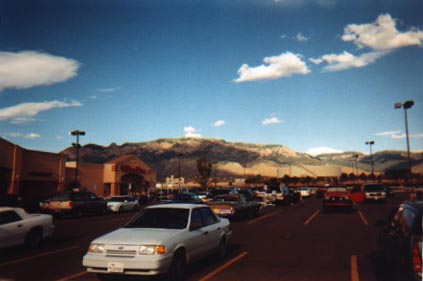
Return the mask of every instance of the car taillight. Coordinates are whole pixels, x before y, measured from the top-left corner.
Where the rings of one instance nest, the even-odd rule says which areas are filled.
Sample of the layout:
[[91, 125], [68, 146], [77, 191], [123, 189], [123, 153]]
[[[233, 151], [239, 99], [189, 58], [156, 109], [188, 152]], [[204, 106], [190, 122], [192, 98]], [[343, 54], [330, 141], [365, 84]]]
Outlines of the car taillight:
[[69, 207], [72, 208], [73, 208], [73, 202], [71, 200], [69, 203]]
[[420, 254], [420, 249], [421, 243], [419, 246], [419, 242], [414, 242], [413, 245], [412, 253], [412, 257], [413, 271], [417, 273], [421, 273], [422, 271], [422, 258]]

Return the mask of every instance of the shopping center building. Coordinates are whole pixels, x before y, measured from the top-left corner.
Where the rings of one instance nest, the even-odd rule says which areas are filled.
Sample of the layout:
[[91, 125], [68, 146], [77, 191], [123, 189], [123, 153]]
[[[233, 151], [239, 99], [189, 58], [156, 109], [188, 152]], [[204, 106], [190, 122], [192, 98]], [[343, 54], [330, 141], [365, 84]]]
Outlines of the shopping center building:
[[5, 197], [8, 194], [14, 194], [19, 195], [24, 199], [30, 201], [38, 201], [46, 198], [57, 192], [62, 192], [69, 189], [77, 174], [78, 182], [81, 189], [87, 190], [95, 193], [99, 196], [107, 197], [115, 195], [126, 194], [140, 195], [148, 192], [149, 187], [155, 186], [156, 182], [156, 174], [150, 167], [137, 157], [132, 155], [124, 155], [103, 164], [98, 164], [86, 163], [79, 161], [78, 166], [78, 173], [76, 173], [76, 162], [66, 162], [66, 156], [63, 154], [29, 150], [12, 143], [4, 139], [0, 138], [0, 199]]

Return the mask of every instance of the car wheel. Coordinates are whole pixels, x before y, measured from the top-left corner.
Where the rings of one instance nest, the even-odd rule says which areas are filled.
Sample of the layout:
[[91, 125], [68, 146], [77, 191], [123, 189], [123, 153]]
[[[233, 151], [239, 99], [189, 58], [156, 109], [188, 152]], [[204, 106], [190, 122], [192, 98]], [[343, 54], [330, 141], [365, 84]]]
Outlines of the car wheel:
[[122, 206], [120, 206], [118, 211], [119, 213], [124, 211], [124, 207]]
[[218, 260], [222, 260], [226, 257], [227, 251], [227, 246], [226, 239], [227, 238], [223, 237], [220, 242], [216, 253], [216, 257]]
[[181, 251], [177, 251], [179, 252], [176, 252], [173, 258], [168, 274], [168, 280], [171, 281], [177, 281], [184, 280], [185, 274], [185, 269], [186, 265], [185, 254]]
[[29, 248], [33, 248], [37, 246], [41, 243], [42, 239], [42, 229], [38, 228], [35, 228], [30, 231], [26, 237], [25, 241], [25, 245]]

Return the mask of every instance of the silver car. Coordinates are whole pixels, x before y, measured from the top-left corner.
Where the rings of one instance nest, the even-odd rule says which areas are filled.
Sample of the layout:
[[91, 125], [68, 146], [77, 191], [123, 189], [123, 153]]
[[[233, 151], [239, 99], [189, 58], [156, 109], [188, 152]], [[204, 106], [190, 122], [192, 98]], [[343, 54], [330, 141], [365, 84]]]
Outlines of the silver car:
[[373, 202], [377, 201], [385, 203], [387, 199], [387, 195], [383, 186], [384, 185], [378, 184], [364, 184], [363, 187], [364, 198], [365, 202], [368, 202], [373, 201]]
[[208, 206], [200, 204], [163, 204], [149, 206], [132, 218], [124, 227], [104, 235], [92, 241], [86, 254], [83, 258], [83, 265], [88, 271], [97, 273], [100, 279], [106, 279], [110, 274], [117, 275], [144, 275], [149, 276], [163, 274], [167, 274], [170, 280], [183, 280], [186, 265], [209, 255], [214, 254], [221, 259], [226, 255], [226, 251], [232, 235], [230, 228], [230, 222], [226, 219], [216, 216]]

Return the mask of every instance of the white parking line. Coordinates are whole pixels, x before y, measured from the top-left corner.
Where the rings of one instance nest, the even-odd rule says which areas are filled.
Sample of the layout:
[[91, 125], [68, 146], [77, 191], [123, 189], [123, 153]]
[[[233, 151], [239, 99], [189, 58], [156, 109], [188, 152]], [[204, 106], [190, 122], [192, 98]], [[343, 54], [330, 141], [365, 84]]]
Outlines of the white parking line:
[[0, 264], [0, 268], [1, 267], [18, 264], [29, 260], [35, 259], [46, 256], [56, 254], [62, 252], [73, 250], [81, 247], [79, 246], [75, 246], [73, 247], [67, 248], [49, 252], [44, 253], [37, 255], [24, 258]]
[[357, 262], [357, 258], [354, 254], [353, 256], [351, 256], [350, 264], [351, 270], [351, 281], [359, 281], [359, 276]]
[[320, 209], [319, 209], [317, 210], [316, 210], [310, 218], [304, 222], [304, 225], [306, 225], [312, 221], [320, 212]]
[[199, 280], [200, 281], [205, 281], [211, 278], [228, 267], [232, 264], [244, 257], [244, 256], [248, 254], [248, 252], [244, 252], [242, 253], [236, 257], [232, 259], [218, 268], [213, 271]]
[[368, 226], [368, 222], [363, 213], [359, 210], [357, 210], [358, 214], [362, 221], [366, 226]]
[[272, 216], [276, 215], [276, 214], [281, 212], [281, 210], [277, 211], [276, 211], [260, 217], [256, 219], [250, 221], [246, 224], [252, 224], [267, 218]]

